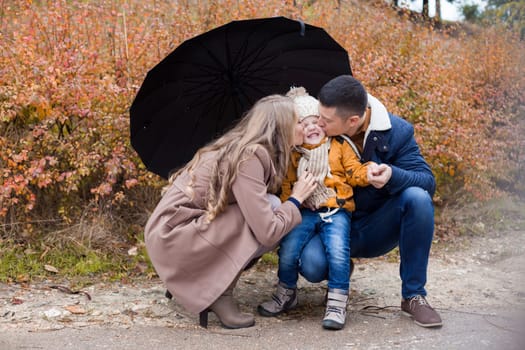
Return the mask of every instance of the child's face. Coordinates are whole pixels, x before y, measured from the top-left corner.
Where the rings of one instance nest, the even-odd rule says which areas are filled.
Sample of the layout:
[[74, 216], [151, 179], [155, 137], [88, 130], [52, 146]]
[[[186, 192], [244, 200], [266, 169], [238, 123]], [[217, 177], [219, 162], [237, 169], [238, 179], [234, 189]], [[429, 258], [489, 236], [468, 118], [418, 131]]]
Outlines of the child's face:
[[311, 145], [318, 144], [326, 136], [322, 128], [318, 125], [318, 121], [319, 117], [313, 115], [305, 118], [301, 121], [303, 127], [304, 133], [304, 143], [309, 144], [313, 144]]

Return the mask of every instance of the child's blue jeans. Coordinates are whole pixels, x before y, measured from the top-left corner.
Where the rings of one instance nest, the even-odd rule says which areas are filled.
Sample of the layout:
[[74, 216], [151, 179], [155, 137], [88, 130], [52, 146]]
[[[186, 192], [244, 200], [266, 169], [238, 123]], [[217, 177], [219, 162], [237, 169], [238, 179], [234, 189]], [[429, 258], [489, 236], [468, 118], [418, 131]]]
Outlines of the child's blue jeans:
[[323, 244], [328, 264], [328, 288], [335, 289], [349, 290], [350, 257], [350, 237], [349, 233], [351, 222], [351, 213], [343, 209], [341, 209], [324, 220], [319, 215], [327, 209], [315, 211], [307, 209], [301, 209], [302, 222], [286, 235], [282, 240], [278, 251], [279, 257], [279, 268], [278, 275], [280, 283], [289, 288], [296, 288], [300, 266], [300, 257], [304, 247], [311, 239], [314, 235], [318, 234]]

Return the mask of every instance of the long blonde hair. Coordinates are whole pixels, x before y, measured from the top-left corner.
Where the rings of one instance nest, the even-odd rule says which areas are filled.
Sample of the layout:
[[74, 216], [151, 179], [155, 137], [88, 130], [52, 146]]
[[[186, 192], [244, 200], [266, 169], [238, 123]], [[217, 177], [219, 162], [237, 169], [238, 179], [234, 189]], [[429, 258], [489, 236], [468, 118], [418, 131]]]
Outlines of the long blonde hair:
[[[255, 151], [258, 145], [262, 146], [269, 152], [277, 174], [269, 179], [268, 191], [274, 193], [279, 189], [287, 169], [294, 137], [294, 131], [297, 119], [292, 98], [279, 95], [270, 95], [259, 100], [254, 105], [238, 123], [235, 127], [219, 138], [198, 150], [191, 161], [169, 177], [170, 185], [180, 173], [187, 169], [193, 181], [193, 172], [204, 153], [216, 151], [215, 163], [212, 168], [206, 202], [209, 222], [213, 219], [224, 210], [227, 204], [228, 194], [236, 177], [240, 163]], [[224, 161], [226, 164], [225, 171], [222, 175], [219, 171], [220, 166]]]

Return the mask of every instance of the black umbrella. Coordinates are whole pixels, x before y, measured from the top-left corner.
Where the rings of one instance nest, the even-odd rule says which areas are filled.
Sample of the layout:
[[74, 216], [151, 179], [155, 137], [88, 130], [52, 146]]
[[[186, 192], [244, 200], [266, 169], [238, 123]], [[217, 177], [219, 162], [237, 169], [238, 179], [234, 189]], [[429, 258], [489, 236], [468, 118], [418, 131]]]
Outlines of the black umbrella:
[[304, 86], [310, 94], [315, 96], [323, 84], [334, 77], [343, 74], [352, 74], [347, 52], [321, 28], [282, 17], [269, 18], [235, 21], [214, 29], [184, 42], [152, 69], [148, 73], [130, 109], [131, 143], [149, 170], [165, 178], [170, 171], [183, 165], [190, 160], [199, 148], [222, 133], [228, 128], [259, 99], [270, 94], [287, 92], [291, 86]]

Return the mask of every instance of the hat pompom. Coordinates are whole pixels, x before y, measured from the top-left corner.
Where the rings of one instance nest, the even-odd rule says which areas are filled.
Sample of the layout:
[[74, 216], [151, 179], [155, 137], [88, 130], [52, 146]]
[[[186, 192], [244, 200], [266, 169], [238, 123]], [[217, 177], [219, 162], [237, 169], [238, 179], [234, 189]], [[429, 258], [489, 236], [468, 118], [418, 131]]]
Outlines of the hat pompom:
[[293, 98], [295, 98], [301, 96], [309, 96], [305, 88], [303, 87], [291, 87], [289, 91], [287, 92], [286, 96]]
[[319, 103], [317, 99], [309, 95], [304, 87], [292, 87], [285, 96], [287, 96], [292, 98], [294, 102], [300, 121], [304, 119], [309, 116], [319, 116], [319, 112], [318, 109]]

